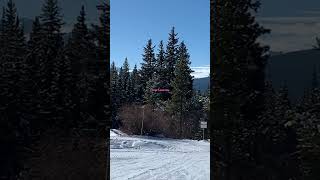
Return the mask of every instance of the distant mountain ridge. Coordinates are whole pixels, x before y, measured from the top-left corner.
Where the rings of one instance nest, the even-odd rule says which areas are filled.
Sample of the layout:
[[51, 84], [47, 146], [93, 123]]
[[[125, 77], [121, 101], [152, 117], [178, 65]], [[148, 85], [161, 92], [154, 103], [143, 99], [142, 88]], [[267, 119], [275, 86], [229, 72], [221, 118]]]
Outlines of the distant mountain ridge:
[[209, 77], [205, 77], [203, 78], [198, 78], [194, 79], [193, 84], [193, 86], [195, 90], [199, 90], [200, 92], [204, 92], [208, 90], [210, 87], [210, 79]]
[[[310, 49], [309, 50], [305, 50], [283, 53], [277, 52], [273, 52], [271, 57], [268, 60], [266, 71], [266, 79], [272, 82], [273, 86], [277, 91], [282, 85], [286, 85], [289, 90], [289, 98], [294, 102], [303, 96], [304, 91], [311, 88], [312, 78], [312, 74], [315, 67], [317, 72], [319, 83], [320, 81], [320, 50]], [[195, 90], [199, 90], [204, 93], [209, 87], [210, 83], [210, 77], [203, 78], [195, 78], [193, 86]]]
[[284, 53], [279, 55], [271, 56], [268, 61], [266, 72], [267, 80], [271, 80], [273, 85], [276, 90], [283, 85], [287, 85], [289, 92], [289, 98], [294, 101], [302, 97], [306, 89], [311, 88], [312, 74], [315, 67], [319, 78], [320, 72], [320, 50], [310, 49], [312, 50], [304, 50], [292, 52]]

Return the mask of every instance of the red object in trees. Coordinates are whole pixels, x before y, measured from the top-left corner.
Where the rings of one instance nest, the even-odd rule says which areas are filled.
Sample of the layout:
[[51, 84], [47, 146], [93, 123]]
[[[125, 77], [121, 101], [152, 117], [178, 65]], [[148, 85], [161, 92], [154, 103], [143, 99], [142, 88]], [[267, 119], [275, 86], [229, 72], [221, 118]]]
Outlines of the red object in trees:
[[169, 92], [171, 90], [167, 89], [163, 89], [157, 88], [159, 89], [151, 89], [153, 93], [154, 92]]

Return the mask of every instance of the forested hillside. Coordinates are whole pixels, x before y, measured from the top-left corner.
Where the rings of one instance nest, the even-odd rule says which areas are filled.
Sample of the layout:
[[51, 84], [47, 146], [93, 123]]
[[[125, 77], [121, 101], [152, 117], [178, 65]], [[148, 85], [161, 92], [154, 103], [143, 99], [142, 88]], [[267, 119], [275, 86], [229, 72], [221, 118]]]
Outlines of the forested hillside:
[[[202, 95], [193, 89], [193, 78], [191, 75], [192, 71], [190, 67], [190, 56], [186, 45], [182, 40], [179, 44], [177, 34], [173, 26], [170, 32], [166, 47], [161, 40], [156, 51], [152, 39], [148, 40], [144, 49], [142, 59], [141, 68], [134, 67], [130, 74], [128, 59], [125, 59], [122, 67], [117, 68], [113, 62], [111, 65], [111, 91], [112, 113], [112, 128], [120, 128], [129, 133], [134, 134], [150, 134], [148, 135], [162, 134], [169, 137], [186, 138], [195, 138], [200, 130], [199, 125], [201, 120], [207, 121], [209, 109], [209, 94]], [[142, 121], [144, 121], [144, 127], [142, 127]]]
[[[239, 1], [229, 0], [211, 1], [211, 25], [211, 54], [213, 65], [211, 86], [212, 102], [211, 117], [213, 121], [211, 128], [214, 140], [213, 153], [213, 171], [214, 179], [224, 179], [229, 180], [250, 179], [254, 180], [269, 179], [275, 180], [286, 179], [319, 179], [320, 141], [320, 115], [319, 111], [320, 93], [317, 75], [318, 68], [312, 68], [314, 60], [304, 58], [320, 57], [317, 51], [308, 55], [301, 52], [273, 56], [270, 62], [273, 69], [271, 75], [273, 81], [290, 77], [288, 83], [289, 87], [285, 84], [275, 88], [266, 76], [267, 65], [269, 58], [269, 47], [262, 45], [257, 39], [270, 31], [256, 22], [255, 16], [264, 1], [246, 0]], [[296, 103], [290, 101], [288, 95], [290, 91], [295, 91], [295, 86], [307, 89]], [[315, 47], [319, 50], [319, 38]], [[310, 81], [305, 79], [310, 76]], [[298, 59], [303, 62], [297, 63]], [[285, 60], [280, 58], [290, 58]]]
[[[47, 0], [43, 1], [41, 12], [38, 16], [34, 17], [31, 34], [25, 33], [21, 22], [20, 14], [13, 0], [8, 0], [6, 6], [1, 10], [0, 49], [0, 127], [2, 147], [1, 160], [3, 166], [0, 168], [1, 176], [11, 178], [15, 177], [22, 172], [27, 173], [30, 178], [48, 176], [49, 170], [56, 171], [56, 180], [66, 176], [59, 173], [59, 164], [69, 164], [53, 158], [55, 149], [40, 149], [47, 146], [54, 148], [60, 148], [61, 155], [67, 155], [76, 142], [87, 142], [84, 138], [101, 137], [103, 141], [97, 139], [91, 141], [97, 145], [105, 140], [109, 111], [109, 67], [108, 63], [109, 51], [109, 6], [107, 2], [99, 5], [100, 16], [98, 24], [91, 25], [87, 23], [85, 5], [80, 8], [78, 17], [74, 17], [74, 24], [71, 35], [67, 42], [63, 41], [62, 25], [65, 23], [57, 0]], [[105, 162], [97, 170], [96, 178], [105, 177]], [[77, 160], [69, 156], [64, 159], [76, 164]], [[78, 156], [80, 152], [75, 149], [71, 150], [74, 156]], [[102, 155], [106, 151], [104, 142], [102, 144]], [[57, 165], [53, 167], [45, 166], [50, 163]], [[70, 167], [63, 169], [68, 173]], [[33, 157], [42, 157], [47, 159], [35, 158]], [[60, 141], [51, 141], [54, 138]], [[26, 40], [26, 36], [31, 37]], [[37, 163], [33, 162], [37, 159]]]

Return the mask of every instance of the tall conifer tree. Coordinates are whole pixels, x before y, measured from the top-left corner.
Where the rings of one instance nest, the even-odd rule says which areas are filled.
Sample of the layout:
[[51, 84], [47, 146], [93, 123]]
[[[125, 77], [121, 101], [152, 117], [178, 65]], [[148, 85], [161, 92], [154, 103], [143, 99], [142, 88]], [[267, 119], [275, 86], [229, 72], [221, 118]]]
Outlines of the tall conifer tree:
[[178, 128], [178, 133], [181, 138], [184, 126], [184, 122], [183, 122], [187, 115], [189, 110], [188, 105], [190, 105], [190, 101], [192, 97], [193, 93], [193, 78], [191, 75], [192, 71], [190, 67], [189, 66], [191, 62], [190, 61], [186, 46], [185, 46], [184, 42], [181, 42], [181, 43], [178, 50], [178, 59], [174, 73], [174, 77], [175, 77], [171, 84], [173, 88], [172, 94], [172, 98], [170, 104], [170, 111], [175, 114], [175, 119], [174, 126]]
[[[178, 42], [179, 38], [177, 38], [178, 33], [175, 33], [175, 27], [172, 27], [171, 31], [170, 31], [168, 40], [166, 48], [165, 57], [165, 62], [166, 72], [165, 70], [166, 77], [166, 81], [170, 83], [169, 84], [173, 81], [175, 73], [174, 72], [176, 63], [177, 63], [178, 46]], [[172, 87], [170, 87], [170, 90], [172, 90]]]
[[[246, 134], [254, 133], [256, 128], [254, 125], [258, 116], [263, 108], [264, 70], [266, 62], [266, 58], [265, 54], [269, 48], [260, 45], [257, 41], [258, 38], [269, 31], [258, 24], [255, 19], [253, 13], [256, 13], [260, 5], [260, 1], [248, 0], [239, 1], [229, 0], [219, 0], [215, 1], [211, 1], [212, 27], [211, 47], [212, 47], [211, 56], [213, 59], [211, 81], [212, 95], [214, 99], [210, 117], [214, 120], [211, 124], [213, 132], [217, 134], [213, 138], [217, 139], [216, 147], [214, 150], [216, 154], [222, 154], [216, 158], [214, 166], [218, 168], [220, 162], [226, 165], [220, 169], [216, 169], [215, 179], [232, 179], [232, 175], [234, 175], [233, 169], [238, 165], [234, 163], [233, 158], [241, 156], [248, 161], [258, 157], [245, 157], [245, 153], [252, 154], [252, 152], [247, 152], [244, 146], [240, 146], [246, 142], [252, 142]], [[233, 176], [234, 177], [241, 177], [245, 179], [250, 177], [243, 174]], [[247, 132], [242, 132], [245, 128]]]
[[140, 72], [141, 76], [141, 83], [142, 89], [145, 89], [146, 87], [147, 82], [152, 78], [153, 73], [155, 69], [155, 64], [156, 60], [155, 58], [154, 47], [150, 38], [144, 48], [143, 61], [143, 63], [141, 63], [141, 68]]

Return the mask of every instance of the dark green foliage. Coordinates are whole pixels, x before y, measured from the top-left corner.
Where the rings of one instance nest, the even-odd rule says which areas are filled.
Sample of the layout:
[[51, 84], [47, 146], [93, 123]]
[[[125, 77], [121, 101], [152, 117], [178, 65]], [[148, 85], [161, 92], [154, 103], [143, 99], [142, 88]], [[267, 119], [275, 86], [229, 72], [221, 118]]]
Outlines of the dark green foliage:
[[[152, 88], [156, 89], [160, 88], [161, 89], [169, 89], [170, 87], [170, 82], [168, 78], [167, 77], [166, 60], [165, 51], [163, 45], [163, 41], [160, 41], [159, 47], [157, 55], [156, 60], [154, 79], [154, 85]], [[168, 93], [157, 93], [156, 95], [156, 99], [164, 101], [169, 99], [168, 98], [170, 97], [170, 94]]]
[[[122, 128], [130, 133], [136, 133], [138, 130], [131, 132], [129, 127], [133, 126], [139, 120], [132, 120], [131, 114], [136, 114], [133, 116], [142, 116], [135, 109], [142, 104], [148, 106], [150, 113], [158, 114], [160, 117], [152, 117], [150, 128], [154, 126], [156, 122], [160, 126], [166, 126], [166, 128], [156, 132], [162, 133], [168, 136], [176, 138], [196, 138], [199, 129], [200, 120], [208, 121], [208, 117], [209, 107], [208, 109], [209, 98], [194, 92], [193, 87], [193, 78], [191, 75], [192, 71], [190, 67], [190, 56], [187, 47], [183, 41], [177, 46], [178, 40], [173, 28], [169, 36], [169, 40], [166, 51], [164, 49], [163, 41], [160, 41], [157, 54], [154, 50], [151, 39], [148, 40], [143, 52], [143, 62], [139, 71], [136, 65], [130, 74], [127, 59], [125, 59], [123, 66], [117, 69], [113, 63], [111, 67], [111, 83], [113, 112], [116, 112], [112, 115], [113, 121], [113, 127], [118, 127]], [[150, 126], [146, 126], [144, 131], [155, 132], [153, 129], [146, 129]], [[171, 67], [169, 71], [167, 67]]]
[[149, 79], [146, 85], [145, 91], [144, 94], [144, 103], [149, 104], [153, 106], [155, 106], [155, 105], [157, 101], [157, 94], [160, 94], [153, 91], [153, 89], [155, 89], [157, 85], [155, 84], [157, 80], [157, 77], [153, 74], [151, 79]]
[[[174, 78], [175, 73], [174, 75], [175, 66], [177, 62], [178, 50], [178, 42], [177, 33], [175, 33], [175, 29], [173, 26], [170, 33], [169, 32], [169, 37], [168, 42], [166, 47], [165, 56], [165, 69], [166, 67], [165, 74], [165, 82], [168, 82], [169, 84], [170, 85]], [[172, 89], [171, 85], [169, 89], [172, 90]]]
[[305, 90], [305, 95], [299, 103], [293, 105], [289, 100], [287, 87], [283, 86], [276, 92], [268, 82], [265, 88], [264, 71], [266, 58], [265, 53], [267, 49], [256, 42], [257, 38], [268, 31], [256, 23], [252, 14], [257, 11], [260, 4], [259, 1], [244, 0], [240, 1], [212, 1], [211, 5], [214, 16], [211, 17], [213, 22], [212, 27], [213, 31], [211, 44], [213, 48], [211, 55], [214, 59], [211, 84], [213, 104], [211, 114], [214, 121], [211, 125], [215, 141], [214, 158], [215, 179], [317, 179], [319, 175], [319, 105], [320, 100], [317, 75], [315, 68], [312, 77], [312, 90]]
[[260, 26], [255, 20], [253, 13], [257, 12], [260, 4], [258, 1], [246, 0], [237, 1], [231, 0], [224, 1], [218, 0], [211, 2], [212, 26], [211, 48], [212, 65], [212, 82], [210, 82], [213, 100], [212, 104], [211, 117], [213, 121], [210, 125], [214, 135], [215, 145], [214, 153], [216, 157], [214, 162], [215, 170], [215, 179], [254, 179], [265, 176], [259, 176], [259, 167], [255, 164], [260, 160], [250, 151], [249, 147], [256, 148], [256, 142], [260, 142], [257, 135], [257, 118], [261, 114], [264, 107], [264, 98], [263, 94], [264, 88], [264, 70], [266, 62], [266, 58], [265, 54], [268, 48], [260, 45], [256, 39], [269, 31]]
[[153, 74], [155, 70], [155, 64], [156, 60], [155, 58], [154, 47], [151, 39], [149, 39], [146, 45], [146, 47], [144, 47], [143, 62], [142, 64], [141, 62], [141, 68], [140, 72], [141, 76], [141, 88], [145, 89], [148, 81], [151, 79]]
[[300, 103], [297, 107], [297, 111], [300, 113], [297, 113], [296, 118], [297, 125], [295, 126], [297, 130], [298, 138], [298, 146], [299, 152], [300, 168], [302, 176], [302, 179], [317, 179], [319, 176], [319, 157], [320, 151], [319, 147], [320, 143], [319, 139], [320, 135], [320, 125], [319, 127], [320, 119], [320, 110], [319, 112], [320, 104], [320, 92], [318, 88], [313, 89], [306, 92]]
[[5, 178], [11, 175], [10, 179], [20, 173], [26, 156], [30, 152], [25, 150], [34, 148], [37, 140], [44, 134], [52, 129], [60, 134], [69, 133], [75, 129], [95, 129], [98, 135], [105, 134], [106, 123], [109, 109], [108, 88], [109, 82], [107, 54], [108, 54], [109, 42], [105, 40], [109, 30], [109, 16], [108, 12], [109, 7], [106, 3], [100, 19], [100, 24], [94, 27], [93, 31], [87, 28], [84, 8], [83, 6], [72, 31], [72, 35], [65, 46], [61, 30], [63, 23], [61, 12], [57, 0], [46, 0], [43, 5], [41, 15], [35, 18], [28, 42], [26, 42], [24, 32], [13, 1], [9, 0], [7, 6], [3, 9], [0, 27], [0, 105], [1, 143], [4, 142], [7, 148], [2, 151], [0, 159], [8, 168], [1, 167], [0, 176]]
[[129, 92], [130, 94], [130, 102], [141, 102], [141, 94], [142, 96], [141, 90], [140, 79], [138, 70], [136, 65], [135, 65], [130, 76]]
[[56, 119], [60, 119], [63, 117], [56, 117], [55, 115], [59, 108], [58, 109], [57, 101], [60, 97], [57, 91], [59, 84], [59, 75], [57, 71], [60, 65], [61, 60], [57, 58], [62, 58], [63, 43], [61, 31], [61, 28], [63, 24], [62, 20], [62, 16], [56, 0], [47, 0], [44, 4], [42, 8], [42, 13], [40, 17], [41, 29], [41, 38], [39, 41], [37, 55], [39, 59], [40, 67], [40, 76], [41, 78], [38, 84], [40, 97], [41, 98], [40, 105], [40, 117], [46, 119], [47, 123], [43, 123], [49, 126], [55, 124]]
[[174, 73], [174, 77], [175, 77], [171, 84], [171, 85], [173, 89], [172, 93], [172, 97], [170, 105], [170, 112], [171, 112], [175, 115], [176, 119], [177, 122], [173, 122], [175, 127], [179, 127], [180, 133], [179, 131], [180, 138], [182, 135], [183, 127], [182, 127], [184, 123], [183, 120], [188, 116], [188, 112], [191, 98], [192, 98], [193, 88], [192, 84], [193, 82], [193, 78], [191, 75], [192, 70], [191, 70], [189, 66], [191, 62], [190, 63], [189, 56], [186, 46], [185, 46], [184, 42], [182, 42], [179, 47], [178, 55], [178, 59]]
[[109, 75], [110, 65], [109, 57], [110, 55], [109, 28], [110, 18], [109, 14], [110, 10], [110, 7], [108, 3], [102, 3], [100, 11], [99, 24], [93, 26], [92, 36], [94, 39], [94, 49], [95, 57], [89, 61], [87, 65], [88, 69], [87, 73], [90, 78], [88, 78], [88, 96], [87, 111], [89, 115], [94, 118], [96, 128], [98, 128], [104, 138], [105, 136], [105, 127], [110, 125], [108, 119], [111, 115], [110, 100], [110, 73]]
[[[69, 90], [71, 94], [72, 103], [71, 107], [72, 113], [72, 119], [79, 121], [83, 121], [83, 116], [80, 116], [87, 113], [89, 91], [88, 93], [90, 79], [88, 66], [95, 58], [95, 54], [93, 50], [95, 48], [92, 36], [90, 35], [89, 30], [86, 23], [86, 15], [85, 10], [83, 5], [81, 8], [80, 14], [77, 18], [77, 21], [74, 26], [71, 37], [68, 42], [66, 49], [66, 57], [71, 69], [68, 70], [72, 73], [70, 78], [72, 81], [68, 84], [73, 88]], [[73, 122], [78, 125], [82, 122]]]
[[16, 9], [14, 2], [9, 0], [6, 7], [3, 10], [3, 15], [1, 25], [2, 25], [0, 33], [1, 37], [0, 39], [2, 47], [0, 49], [0, 94], [0, 128], [1, 136], [0, 140], [2, 149], [0, 158], [3, 163], [1, 166], [0, 176], [5, 176], [13, 178], [21, 169], [23, 160], [18, 150], [22, 149], [22, 146], [28, 144], [29, 130], [28, 104], [30, 96], [30, 92], [28, 88], [23, 88], [27, 79], [27, 70], [25, 64], [24, 57], [26, 54], [26, 43], [24, 35]]
[[116, 67], [114, 62], [112, 62], [110, 72], [110, 77], [111, 95], [111, 109], [112, 115], [111, 113], [112, 126], [110, 127], [114, 128], [118, 128], [119, 126], [119, 125], [116, 118], [117, 114], [117, 111], [119, 107], [120, 103], [119, 90], [118, 92], [119, 87], [118, 86], [119, 76], [118, 71]]
[[121, 104], [125, 104], [129, 103], [129, 96], [130, 98], [129, 89], [130, 76], [129, 69], [129, 64], [127, 58], [126, 58], [121, 69], [120, 68], [119, 77], [119, 89], [118, 89], [120, 93], [120, 100]]

